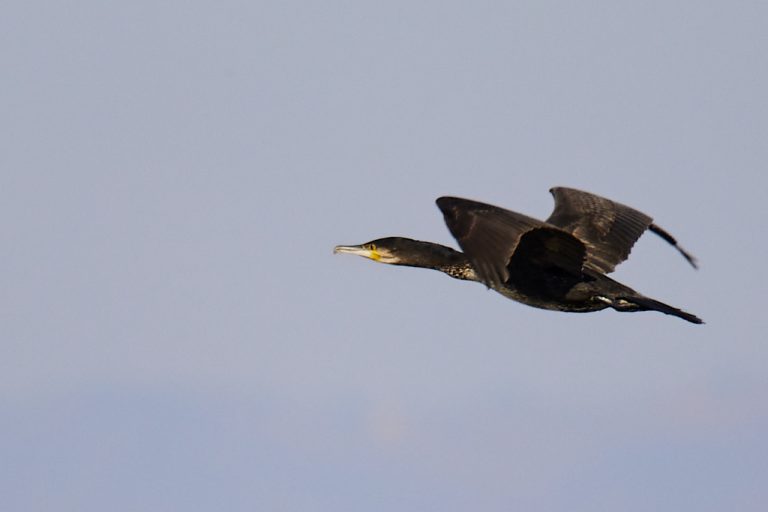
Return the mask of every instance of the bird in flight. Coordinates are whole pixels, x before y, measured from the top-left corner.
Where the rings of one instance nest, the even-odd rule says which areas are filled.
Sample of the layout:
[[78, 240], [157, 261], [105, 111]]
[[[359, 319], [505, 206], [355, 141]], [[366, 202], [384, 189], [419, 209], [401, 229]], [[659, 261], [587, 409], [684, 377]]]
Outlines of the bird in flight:
[[627, 259], [634, 243], [648, 229], [676, 248], [693, 267], [697, 267], [695, 258], [682, 248], [670, 234], [654, 223], [651, 217], [635, 209], [591, 193], [569, 188], [555, 187], [550, 190], [555, 199], [555, 209], [545, 222], [492, 205], [455, 197], [439, 197], [436, 202], [451, 233], [458, 242], [463, 252], [435, 243], [400, 237], [381, 238], [359, 245], [338, 245], [333, 252], [359, 255], [381, 263], [435, 269], [457, 279], [480, 282], [506, 297], [533, 307], [568, 312], [591, 312], [610, 308], [622, 312], [655, 311], [678, 317], [695, 324], [704, 323], [697, 316], [643, 295], [607, 276], [618, 264]]

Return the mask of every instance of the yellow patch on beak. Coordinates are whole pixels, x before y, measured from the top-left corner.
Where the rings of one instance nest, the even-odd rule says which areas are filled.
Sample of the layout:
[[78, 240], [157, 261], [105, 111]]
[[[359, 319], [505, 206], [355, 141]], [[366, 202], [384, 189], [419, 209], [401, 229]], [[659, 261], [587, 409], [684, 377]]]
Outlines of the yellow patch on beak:
[[365, 245], [351, 246], [336, 246], [334, 249], [334, 253], [346, 253], [364, 257], [378, 262], [386, 259], [386, 255], [378, 251], [376, 246], [372, 244], [363, 244]]

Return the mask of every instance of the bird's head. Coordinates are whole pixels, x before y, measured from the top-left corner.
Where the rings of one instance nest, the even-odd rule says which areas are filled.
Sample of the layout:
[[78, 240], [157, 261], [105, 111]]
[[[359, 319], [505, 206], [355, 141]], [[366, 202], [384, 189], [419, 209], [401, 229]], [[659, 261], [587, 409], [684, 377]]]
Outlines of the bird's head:
[[374, 240], [360, 245], [339, 245], [334, 248], [334, 253], [342, 253], [358, 255], [381, 263], [406, 265], [411, 263], [414, 257], [423, 252], [423, 242], [401, 237], [389, 237]]

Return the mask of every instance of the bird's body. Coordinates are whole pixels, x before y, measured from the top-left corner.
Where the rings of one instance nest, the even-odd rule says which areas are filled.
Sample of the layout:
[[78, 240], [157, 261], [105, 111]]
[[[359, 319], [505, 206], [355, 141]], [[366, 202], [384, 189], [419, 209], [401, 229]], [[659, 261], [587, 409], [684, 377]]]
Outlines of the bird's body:
[[481, 282], [508, 298], [536, 308], [569, 312], [588, 312], [611, 308], [620, 311], [654, 310], [679, 317], [693, 323], [703, 323], [698, 317], [645, 296], [605, 275], [627, 258], [633, 244], [646, 229], [653, 231], [675, 247], [695, 267], [695, 259], [679, 246], [674, 238], [652, 222], [650, 217], [634, 209], [590, 193], [560, 187], [551, 190], [557, 202], [553, 213], [545, 222], [484, 203], [451, 197], [442, 197], [437, 200], [449, 229], [463, 249], [463, 253], [442, 245], [399, 237], [384, 238], [357, 246], [337, 246], [335, 252], [356, 254], [384, 263], [435, 269], [457, 279]]

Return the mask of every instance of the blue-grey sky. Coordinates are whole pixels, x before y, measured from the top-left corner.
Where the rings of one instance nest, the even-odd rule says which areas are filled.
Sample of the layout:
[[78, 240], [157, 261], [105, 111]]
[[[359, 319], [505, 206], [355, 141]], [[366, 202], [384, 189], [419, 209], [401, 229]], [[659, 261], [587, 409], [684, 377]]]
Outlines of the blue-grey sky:
[[[7, 512], [39, 510], [118, 511], [509, 511], [764, 511], [768, 505], [768, 350], [765, 339], [768, 95], [768, 7], [761, 1], [300, 2], [268, 1], [45, 2], [10, 0], [0, 16], [0, 227], [2, 274], [0, 294], [0, 509]], [[659, 313], [565, 315], [526, 307], [472, 284], [426, 270], [392, 267], [332, 254], [332, 246], [397, 234], [455, 246], [433, 201], [444, 193], [482, 200], [541, 218], [550, 214], [552, 185], [575, 186], [645, 210], [701, 260], [698, 272], [652, 234], [642, 238], [615, 277], [646, 294], [700, 315], [708, 324], [699, 327]]]

